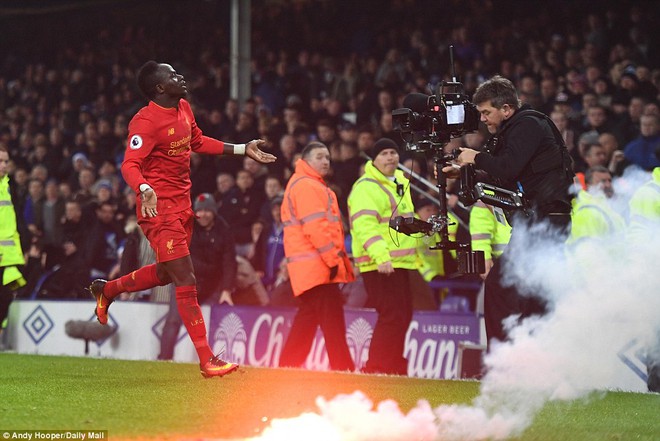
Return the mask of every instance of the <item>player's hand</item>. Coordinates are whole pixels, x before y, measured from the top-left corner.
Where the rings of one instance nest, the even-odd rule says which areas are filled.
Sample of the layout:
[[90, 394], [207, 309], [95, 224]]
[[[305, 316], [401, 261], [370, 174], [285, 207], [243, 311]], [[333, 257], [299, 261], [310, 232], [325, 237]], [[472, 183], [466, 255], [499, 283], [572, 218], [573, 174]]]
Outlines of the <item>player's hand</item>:
[[155, 191], [150, 188], [142, 192], [141, 193], [142, 204], [141, 207], [141, 213], [143, 217], [154, 217], [158, 214], [157, 209], [157, 197]]
[[378, 269], [377, 269], [379, 273], [388, 275], [394, 273], [394, 269], [390, 260], [379, 265], [378, 264]]
[[253, 140], [248, 143], [247, 142], [245, 154], [255, 160], [261, 163], [271, 163], [275, 161], [276, 157], [269, 153], [264, 152], [259, 148], [266, 145], [266, 141], [259, 139]]

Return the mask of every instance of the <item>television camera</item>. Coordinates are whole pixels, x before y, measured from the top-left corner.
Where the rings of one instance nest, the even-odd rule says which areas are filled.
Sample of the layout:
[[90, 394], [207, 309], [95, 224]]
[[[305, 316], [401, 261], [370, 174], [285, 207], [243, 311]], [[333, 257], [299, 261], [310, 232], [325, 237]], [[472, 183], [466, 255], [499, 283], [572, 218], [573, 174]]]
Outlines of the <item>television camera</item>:
[[447, 82], [443, 81], [438, 84], [436, 94], [431, 96], [419, 93], [408, 94], [404, 99], [403, 103], [404, 107], [392, 111], [393, 129], [399, 132], [406, 143], [406, 149], [415, 152], [437, 151], [442, 149], [451, 139], [473, 131], [477, 130], [479, 122], [479, 114], [475, 107], [463, 93], [463, 84], [455, 81]]
[[[461, 151], [445, 152], [444, 148], [451, 139], [478, 130], [480, 115], [474, 104], [470, 102], [464, 91], [463, 84], [457, 81], [454, 70], [453, 55], [453, 47], [449, 46], [449, 50], [452, 73], [452, 81], [442, 81], [437, 85], [435, 94], [429, 95], [418, 93], [411, 93], [404, 98], [403, 107], [392, 111], [393, 126], [405, 142], [407, 151], [432, 155], [437, 179], [437, 188], [439, 195], [439, 214], [433, 216], [427, 221], [399, 216], [390, 219], [390, 228], [407, 235], [418, 234], [432, 235], [438, 233], [441, 239], [429, 249], [440, 250], [457, 250], [458, 272], [464, 274], [482, 274], [485, 270], [484, 252], [472, 251], [470, 243], [462, 243], [449, 240], [448, 228], [449, 223], [446, 192], [448, 179], [442, 169], [458, 157]], [[507, 210], [524, 208], [524, 199], [522, 194], [481, 182], [476, 182], [476, 173], [473, 165], [461, 167], [458, 195], [460, 202], [467, 206], [474, 204], [478, 200]]]

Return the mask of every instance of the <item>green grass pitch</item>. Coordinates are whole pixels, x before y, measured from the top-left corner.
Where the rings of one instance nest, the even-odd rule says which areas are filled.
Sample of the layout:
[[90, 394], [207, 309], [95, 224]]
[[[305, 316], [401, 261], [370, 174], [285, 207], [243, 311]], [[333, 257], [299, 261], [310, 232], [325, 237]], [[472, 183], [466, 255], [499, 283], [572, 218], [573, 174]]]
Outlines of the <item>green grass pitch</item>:
[[[109, 439], [193, 440], [241, 439], [258, 435], [273, 418], [295, 417], [304, 412], [318, 412], [315, 402], [317, 395], [330, 399], [339, 394], [362, 390], [375, 404], [386, 399], [394, 399], [404, 413], [414, 407], [421, 398], [434, 407], [452, 403], [468, 404], [479, 394], [479, 383], [472, 381], [450, 381], [326, 372], [314, 372], [292, 369], [243, 368], [228, 377], [204, 380], [194, 364], [30, 355], [3, 353], [0, 357], [0, 430], [108, 430]], [[596, 393], [584, 400], [548, 403], [518, 440], [660, 440], [660, 395], [609, 391]]]

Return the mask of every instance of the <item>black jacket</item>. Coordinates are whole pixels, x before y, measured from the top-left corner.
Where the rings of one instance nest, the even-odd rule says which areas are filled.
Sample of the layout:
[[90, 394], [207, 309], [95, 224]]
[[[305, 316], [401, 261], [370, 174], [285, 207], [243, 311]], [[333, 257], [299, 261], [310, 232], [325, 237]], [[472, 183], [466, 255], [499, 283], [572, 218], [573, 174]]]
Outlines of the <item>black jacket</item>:
[[196, 277], [199, 302], [202, 303], [213, 295], [224, 290], [233, 290], [237, 269], [235, 250], [232, 235], [225, 221], [220, 217], [216, 217], [214, 225], [210, 230], [205, 230], [196, 222], [194, 228], [190, 247], [190, 251]]
[[503, 123], [498, 132], [489, 142], [491, 153], [481, 152], [475, 157], [475, 164], [477, 168], [485, 171], [494, 178], [499, 186], [515, 191], [522, 189], [526, 199], [533, 209], [540, 215], [551, 213], [570, 213], [571, 208], [569, 191], [574, 175], [570, 158], [559, 133], [555, 131], [550, 120], [543, 114], [530, 110], [529, 106], [524, 106]]
[[108, 274], [119, 261], [118, 251], [121, 243], [124, 238], [124, 233], [119, 226], [113, 222], [109, 224], [102, 223], [98, 219], [91, 229], [87, 237], [86, 248], [84, 253], [86, 262], [93, 268]]
[[258, 220], [263, 198], [262, 194], [254, 186], [244, 193], [236, 186], [227, 192], [222, 203], [222, 216], [230, 226], [235, 243], [240, 244], [246, 244], [252, 242], [252, 224]]

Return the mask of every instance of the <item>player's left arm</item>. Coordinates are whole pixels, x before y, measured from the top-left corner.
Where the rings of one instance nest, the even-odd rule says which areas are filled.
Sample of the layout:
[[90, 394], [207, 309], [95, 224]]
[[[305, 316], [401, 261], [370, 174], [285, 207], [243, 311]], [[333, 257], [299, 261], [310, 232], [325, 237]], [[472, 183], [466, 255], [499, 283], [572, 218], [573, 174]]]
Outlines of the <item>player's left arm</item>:
[[274, 162], [277, 157], [260, 149], [267, 143], [261, 139], [251, 141], [246, 144], [233, 144], [221, 141], [202, 135], [200, 144], [195, 149], [193, 146], [193, 151], [204, 154], [229, 155], [246, 155], [259, 162], [265, 164]]
[[267, 142], [261, 139], [256, 139], [258, 140], [253, 140], [246, 144], [245, 149], [245, 154], [255, 160], [261, 163], [271, 163], [277, 160], [275, 156], [260, 149], [260, 147], [264, 147]]
[[269, 153], [263, 151], [259, 148], [266, 145], [265, 141], [261, 139], [253, 140], [245, 144], [233, 144], [225, 142], [203, 135], [202, 131], [198, 126], [188, 105], [189, 115], [191, 119], [191, 149], [197, 153], [219, 155], [225, 154], [228, 155], [246, 155], [261, 163], [271, 163], [275, 161], [276, 157]]

